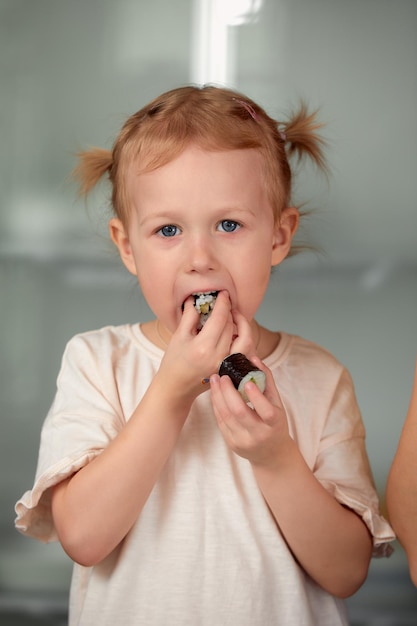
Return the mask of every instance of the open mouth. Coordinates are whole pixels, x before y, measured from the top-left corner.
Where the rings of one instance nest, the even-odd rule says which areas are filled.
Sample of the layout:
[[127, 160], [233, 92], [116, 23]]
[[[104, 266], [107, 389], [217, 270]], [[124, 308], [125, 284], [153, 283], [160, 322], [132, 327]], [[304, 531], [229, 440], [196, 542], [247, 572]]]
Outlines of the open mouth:
[[201, 329], [204, 325], [208, 319], [214, 307], [215, 303], [218, 293], [218, 291], [198, 293], [193, 294], [194, 301], [194, 305], [197, 311], [200, 315], [199, 326], [198, 328]]

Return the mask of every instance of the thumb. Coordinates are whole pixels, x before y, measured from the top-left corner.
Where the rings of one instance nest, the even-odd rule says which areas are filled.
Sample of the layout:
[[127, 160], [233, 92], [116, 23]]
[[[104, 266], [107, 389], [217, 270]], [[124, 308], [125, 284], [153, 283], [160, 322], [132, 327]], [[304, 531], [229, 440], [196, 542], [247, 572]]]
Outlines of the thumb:
[[193, 329], [195, 330], [199, 317], [199, 314], [195, 308], [194, 303], [194, 298], [191, 296], [189, 296], [184, 303], [183, 308], [183, 312], [180, 324], [180, 326], [185, 327], [185, 329], [189, 331]]

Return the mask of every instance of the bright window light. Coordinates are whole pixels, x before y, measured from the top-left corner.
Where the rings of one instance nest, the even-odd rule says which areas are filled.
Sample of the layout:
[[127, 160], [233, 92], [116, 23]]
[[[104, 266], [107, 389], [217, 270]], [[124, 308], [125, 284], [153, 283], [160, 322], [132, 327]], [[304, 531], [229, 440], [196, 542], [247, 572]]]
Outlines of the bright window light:
[[255, 21], [262, 5], [262, 0], [194, 0], [194, 12], [192, 39], [191, 60], [191, 82], [199, 84], [211, 83], [235, 86], [235, 27], [250, 22]]

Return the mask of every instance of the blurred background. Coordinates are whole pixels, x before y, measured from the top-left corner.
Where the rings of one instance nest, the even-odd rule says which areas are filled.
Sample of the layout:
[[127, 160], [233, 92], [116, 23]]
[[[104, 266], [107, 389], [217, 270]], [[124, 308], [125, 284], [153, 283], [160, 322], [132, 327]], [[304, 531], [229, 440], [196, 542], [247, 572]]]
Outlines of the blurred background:
[[[0, 623], [5, 624], [64, 624], [72, 565], [57, 544], [44, 546], [14, 531], [14, 502], [33, 484], [41, 425], [53, 398], [60, 361], [67, 340], [75, 333], [110, 324], [144, 321], [152, 317], [134, 280], [124, 269], [107, 239], [109, 211], [106, 188], [94, 193], [87, 205], [76, 198], [76, 189], [68, 179], [77, 149], [96, 145], [109, 148], [124, 119], [161, 92], [183, 84], [212, 82], [237, 88], [259, 102], [274, 117], [280, 119], [302, 98], [319, 111], [325, 127], [331, 176], [328, 182], [309, 166], [299, 171], [294, 200], [314, 210], [301, 232], [301, 238], [314, 244], [320, 252], [307, 252], [284, 263], [272, 276], [270, 288], [257, 320], [271, 327], [302, 335], [328, 348], [350, 369], [367, 431], [368, 450], [383, 509], [385, 483], [409, 403], [417, 348], [417, 1], [409, 0], [117, 0], [0, 0], [0, 417]], [[411, 585], [404, 553], [398, 544], [392, 558], [373, 561], [366, 584], [348, 603], [353, 624], [417, 624], [417, 590]]]

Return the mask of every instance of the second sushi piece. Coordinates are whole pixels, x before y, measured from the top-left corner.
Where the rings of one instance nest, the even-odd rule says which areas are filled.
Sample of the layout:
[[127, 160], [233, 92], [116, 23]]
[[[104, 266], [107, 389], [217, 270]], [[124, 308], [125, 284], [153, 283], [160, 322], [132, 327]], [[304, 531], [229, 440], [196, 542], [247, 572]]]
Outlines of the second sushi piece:
[[230, 355], [223, 360], [218, 371], [220, 376], [228, 375], [231, 379], [233, 384], [242, 396], [245, 402], [250, 402], [244, 390], [245, 384], [250, 381], [255, 383], [262, 393], [265, 391], [266, 381], [265, 373], [254, 365], [243, 353], [236, 353]]

